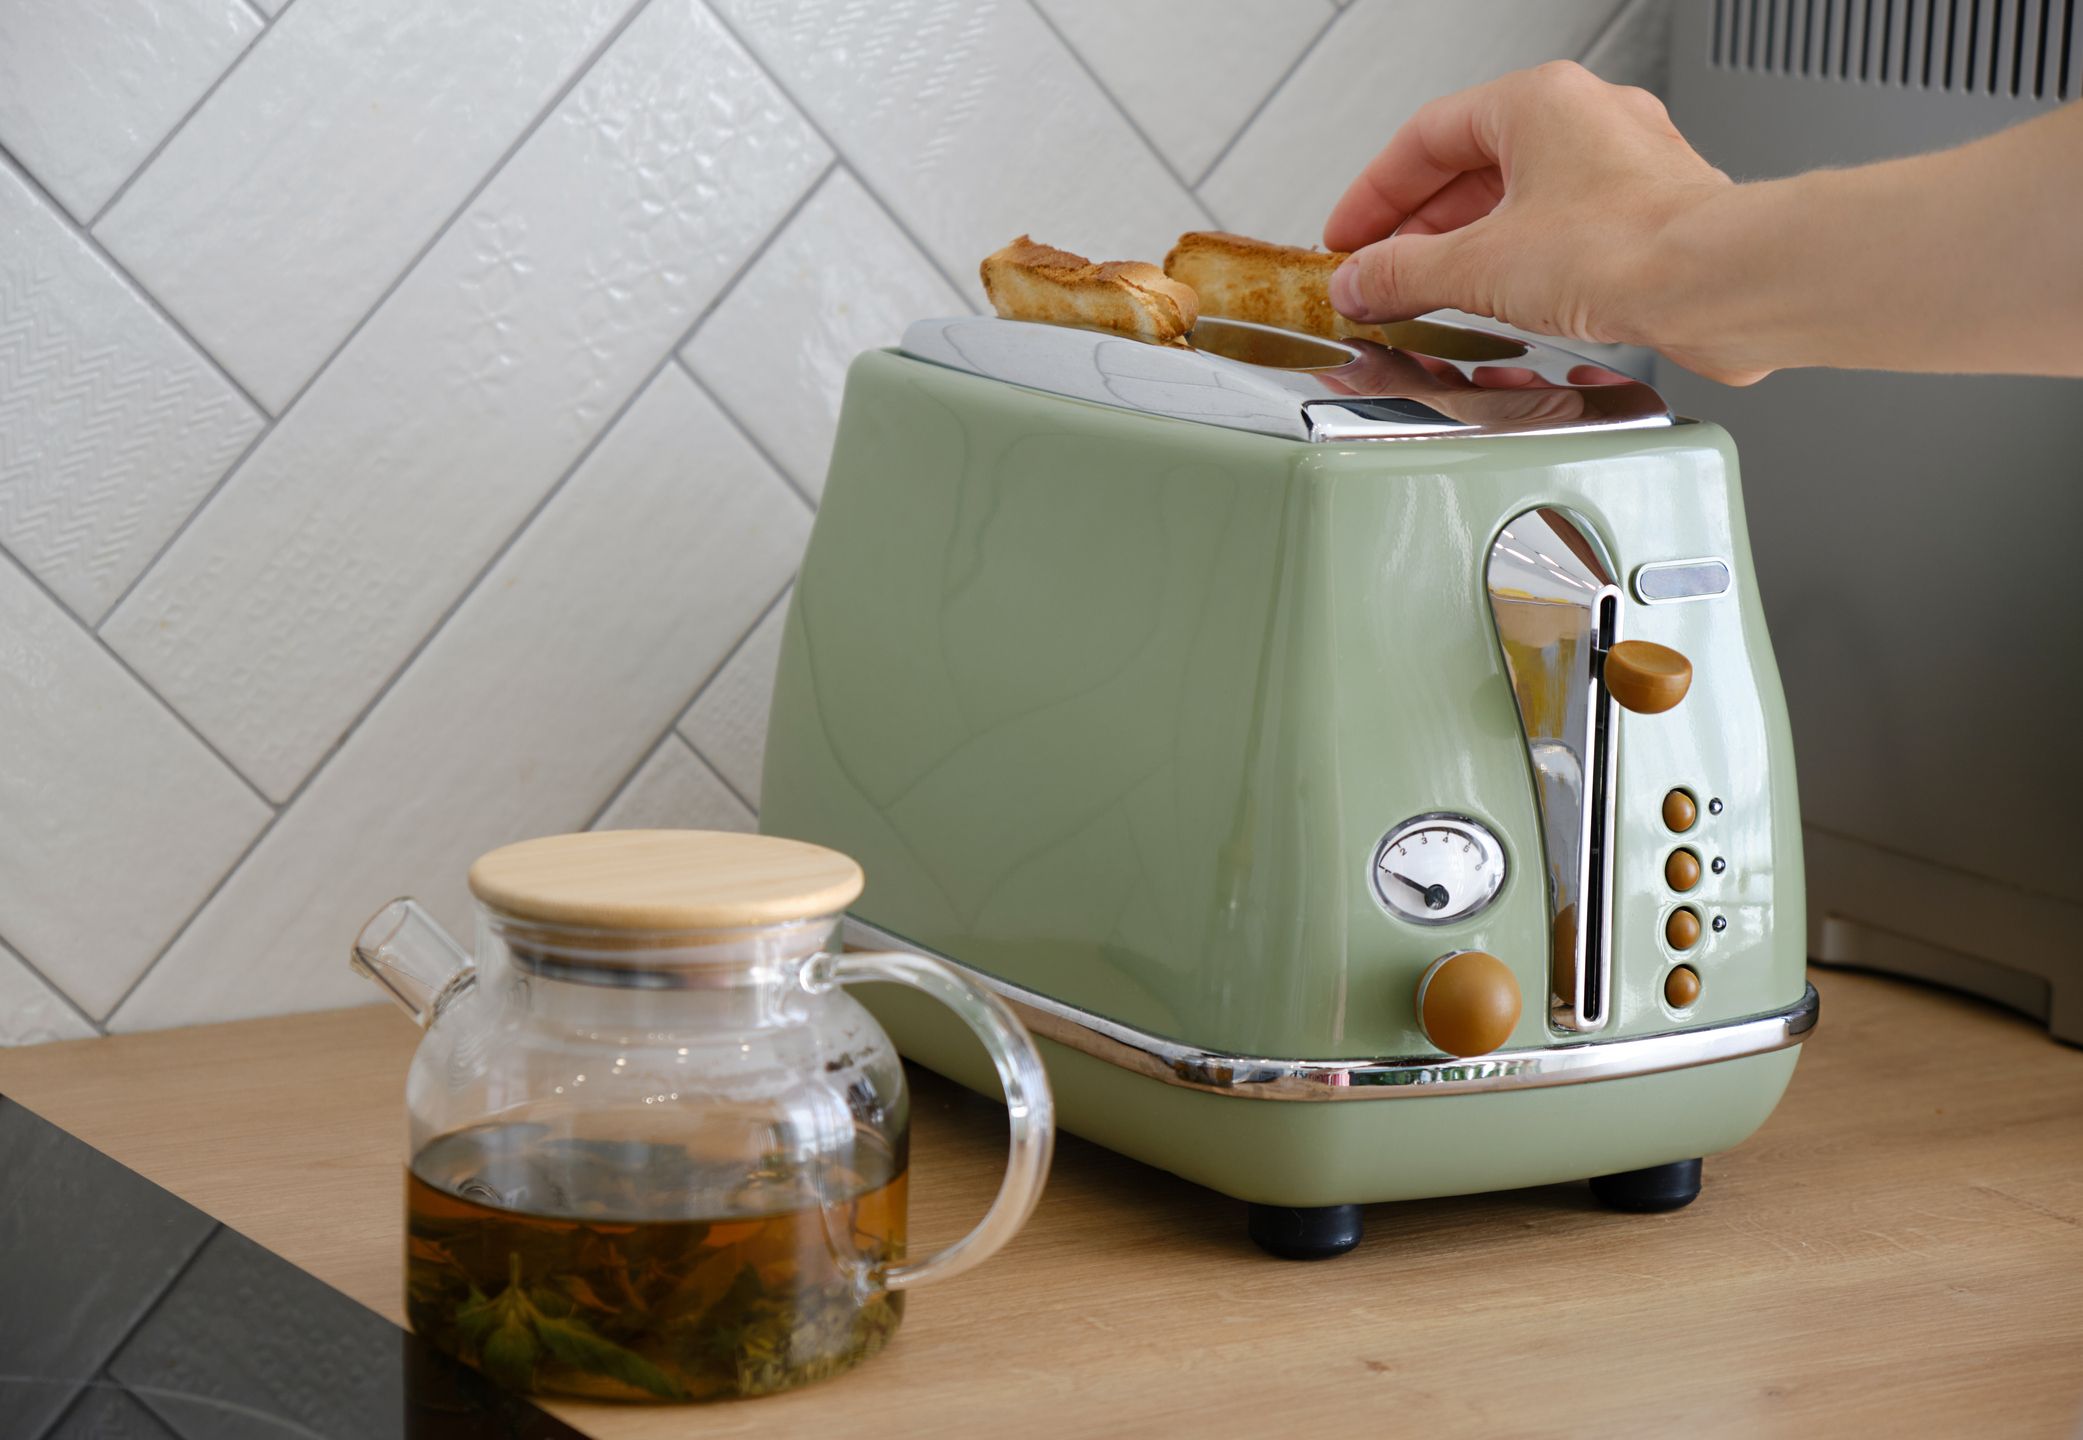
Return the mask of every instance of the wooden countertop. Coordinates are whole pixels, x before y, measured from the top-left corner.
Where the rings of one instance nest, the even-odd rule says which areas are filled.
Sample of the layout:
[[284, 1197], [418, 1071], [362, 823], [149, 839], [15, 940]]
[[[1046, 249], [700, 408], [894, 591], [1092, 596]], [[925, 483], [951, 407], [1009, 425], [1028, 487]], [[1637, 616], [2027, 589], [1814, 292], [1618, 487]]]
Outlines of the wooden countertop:
[[[1623, 1216], [1596, 1209], [1581, 1185], [1372, 1208], [1362, 1249], [1336, 1261], [1297, 1265], [1262, 1257], [1244, 1238], [1242, 1205], [1067, 1137], [1045, 1199], [1023, 1236], [980, 1270], [917, 1294], [891, 1348], [849, 1376], [779, 1397], [703, 1409], [558, 1405], [559, 1413], [599, 1437], [1222, 1433], [1246, 1436], [1432, 1434], [2076, 1434], [2083, 1419], [2083, 1054], [1982, 1003], [1896, 981], [1822, 971], [1823, 1019], [1781, 1107], [1757, 1138], [1708, 1164], [1702, 1199], [1672, 1216]], [[401, 1075], [418, 1033], [388, 1007], [0, 1051], [1, 1090], [380, 1312], [400, 1317]], [[919, 1248], [949, 1241], [981, 1211], [1003, 1162], [1002, 1111], [930, 1074], [914, 1074], [913, 1238]]]

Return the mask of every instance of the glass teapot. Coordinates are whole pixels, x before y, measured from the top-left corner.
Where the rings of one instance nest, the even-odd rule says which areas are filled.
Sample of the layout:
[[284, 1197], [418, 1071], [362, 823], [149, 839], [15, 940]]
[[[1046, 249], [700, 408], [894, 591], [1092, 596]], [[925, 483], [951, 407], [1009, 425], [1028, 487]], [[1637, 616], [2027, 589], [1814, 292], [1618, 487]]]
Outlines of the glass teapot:
[[[408, 1076], [407, 1311], [414, 1330], [516, 1390], [622, 1400], [696, 1400], [768, 1393], [839, 1372], [877, 1351], [897, 1325], [908, 1288], [965, 1271], [1005, 1244], [1031, 1214], [1046, 1176], [1054, 1138], [1050, 1090], [1031, 1039], [1002, 1001], [938, 962], [914, 954], [842, 952], [837, 918], [864, 886], [858, 865], [830, 849], [775, 837], [684, 831], [611, 831], [533, 839], [483, 855], [468, 874], [480, 917], [474, 961], [411, 899], [386, 905], [357, 938], [351, 960], [427, 1029]], [[908, 1101], [899, 1055], [874, 1019], [841, 985], [866, 979], [917, 986], [955, 1010], [980, 1036], [999, 1070], [1010, 1118], [1009, 1170], [993, 1205], [971, 1234], [927, 1260], [905, 1262]]]

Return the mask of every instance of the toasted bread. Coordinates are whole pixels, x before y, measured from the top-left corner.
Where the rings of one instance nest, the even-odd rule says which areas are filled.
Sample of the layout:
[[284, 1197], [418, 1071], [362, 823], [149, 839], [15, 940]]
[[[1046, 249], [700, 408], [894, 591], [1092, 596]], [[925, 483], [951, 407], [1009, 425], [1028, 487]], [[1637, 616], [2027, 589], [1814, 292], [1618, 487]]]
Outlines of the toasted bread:
[[1156, 344], [1181, 344], [1199, 316], [1195, 290], [1146, 262], [1118, 261], [1096, 264], [1080, 256], [1038, 243], [1025, 235], [983, 260], [979, 273], [996, 313], [1005, 318], [1106, 330]]
[[1258, 323], [1330, 338], [1379, 338], [1379, 327], [1349, 321], [1332, 307], [1328, 292], [1331, 274], [1347, 256], [1257, 240], [1224, 232], [1189, 232], [1182, 235], [1164, 262], [1165, 274], [1194, 288], [1204, 314]]

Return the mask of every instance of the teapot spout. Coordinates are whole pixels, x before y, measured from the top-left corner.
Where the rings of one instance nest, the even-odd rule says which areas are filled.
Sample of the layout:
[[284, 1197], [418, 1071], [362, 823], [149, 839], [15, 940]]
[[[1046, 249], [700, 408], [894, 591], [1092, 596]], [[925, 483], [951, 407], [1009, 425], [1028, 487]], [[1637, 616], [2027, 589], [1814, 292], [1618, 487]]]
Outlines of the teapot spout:
[[473, 982], [477, 974], [472, 959], [417, 901], [406, 896], [389, 902], [366, 923], [352, 946], [350, 966], [379, 986], [422, 1027], [430, 1024], [443, 1008]]

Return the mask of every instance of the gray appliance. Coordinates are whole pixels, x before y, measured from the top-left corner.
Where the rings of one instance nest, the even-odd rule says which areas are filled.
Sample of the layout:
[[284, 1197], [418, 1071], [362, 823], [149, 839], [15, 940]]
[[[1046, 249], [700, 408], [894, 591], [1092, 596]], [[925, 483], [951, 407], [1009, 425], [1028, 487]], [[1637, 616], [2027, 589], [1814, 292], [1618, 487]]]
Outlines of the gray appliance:
[[[1975, 992], [2045, 1021], [2057, 1038], [2083, 1045], [2083, 562], [2083, 381], [1797, 371], [1732, 391], [1664, 364], [1656, 382], [1677, 410], [1714, 415], [1740, 443], [1757, 573], [1791, 710], [1805, 828], [1813, 959], [1904, 974]], [[2083, 88], [2083, 0], [1677, 0], [1668, 102], [1676, 124], [1708, 159], [1741, 180], [1951, 146], [2075, 99]]]

